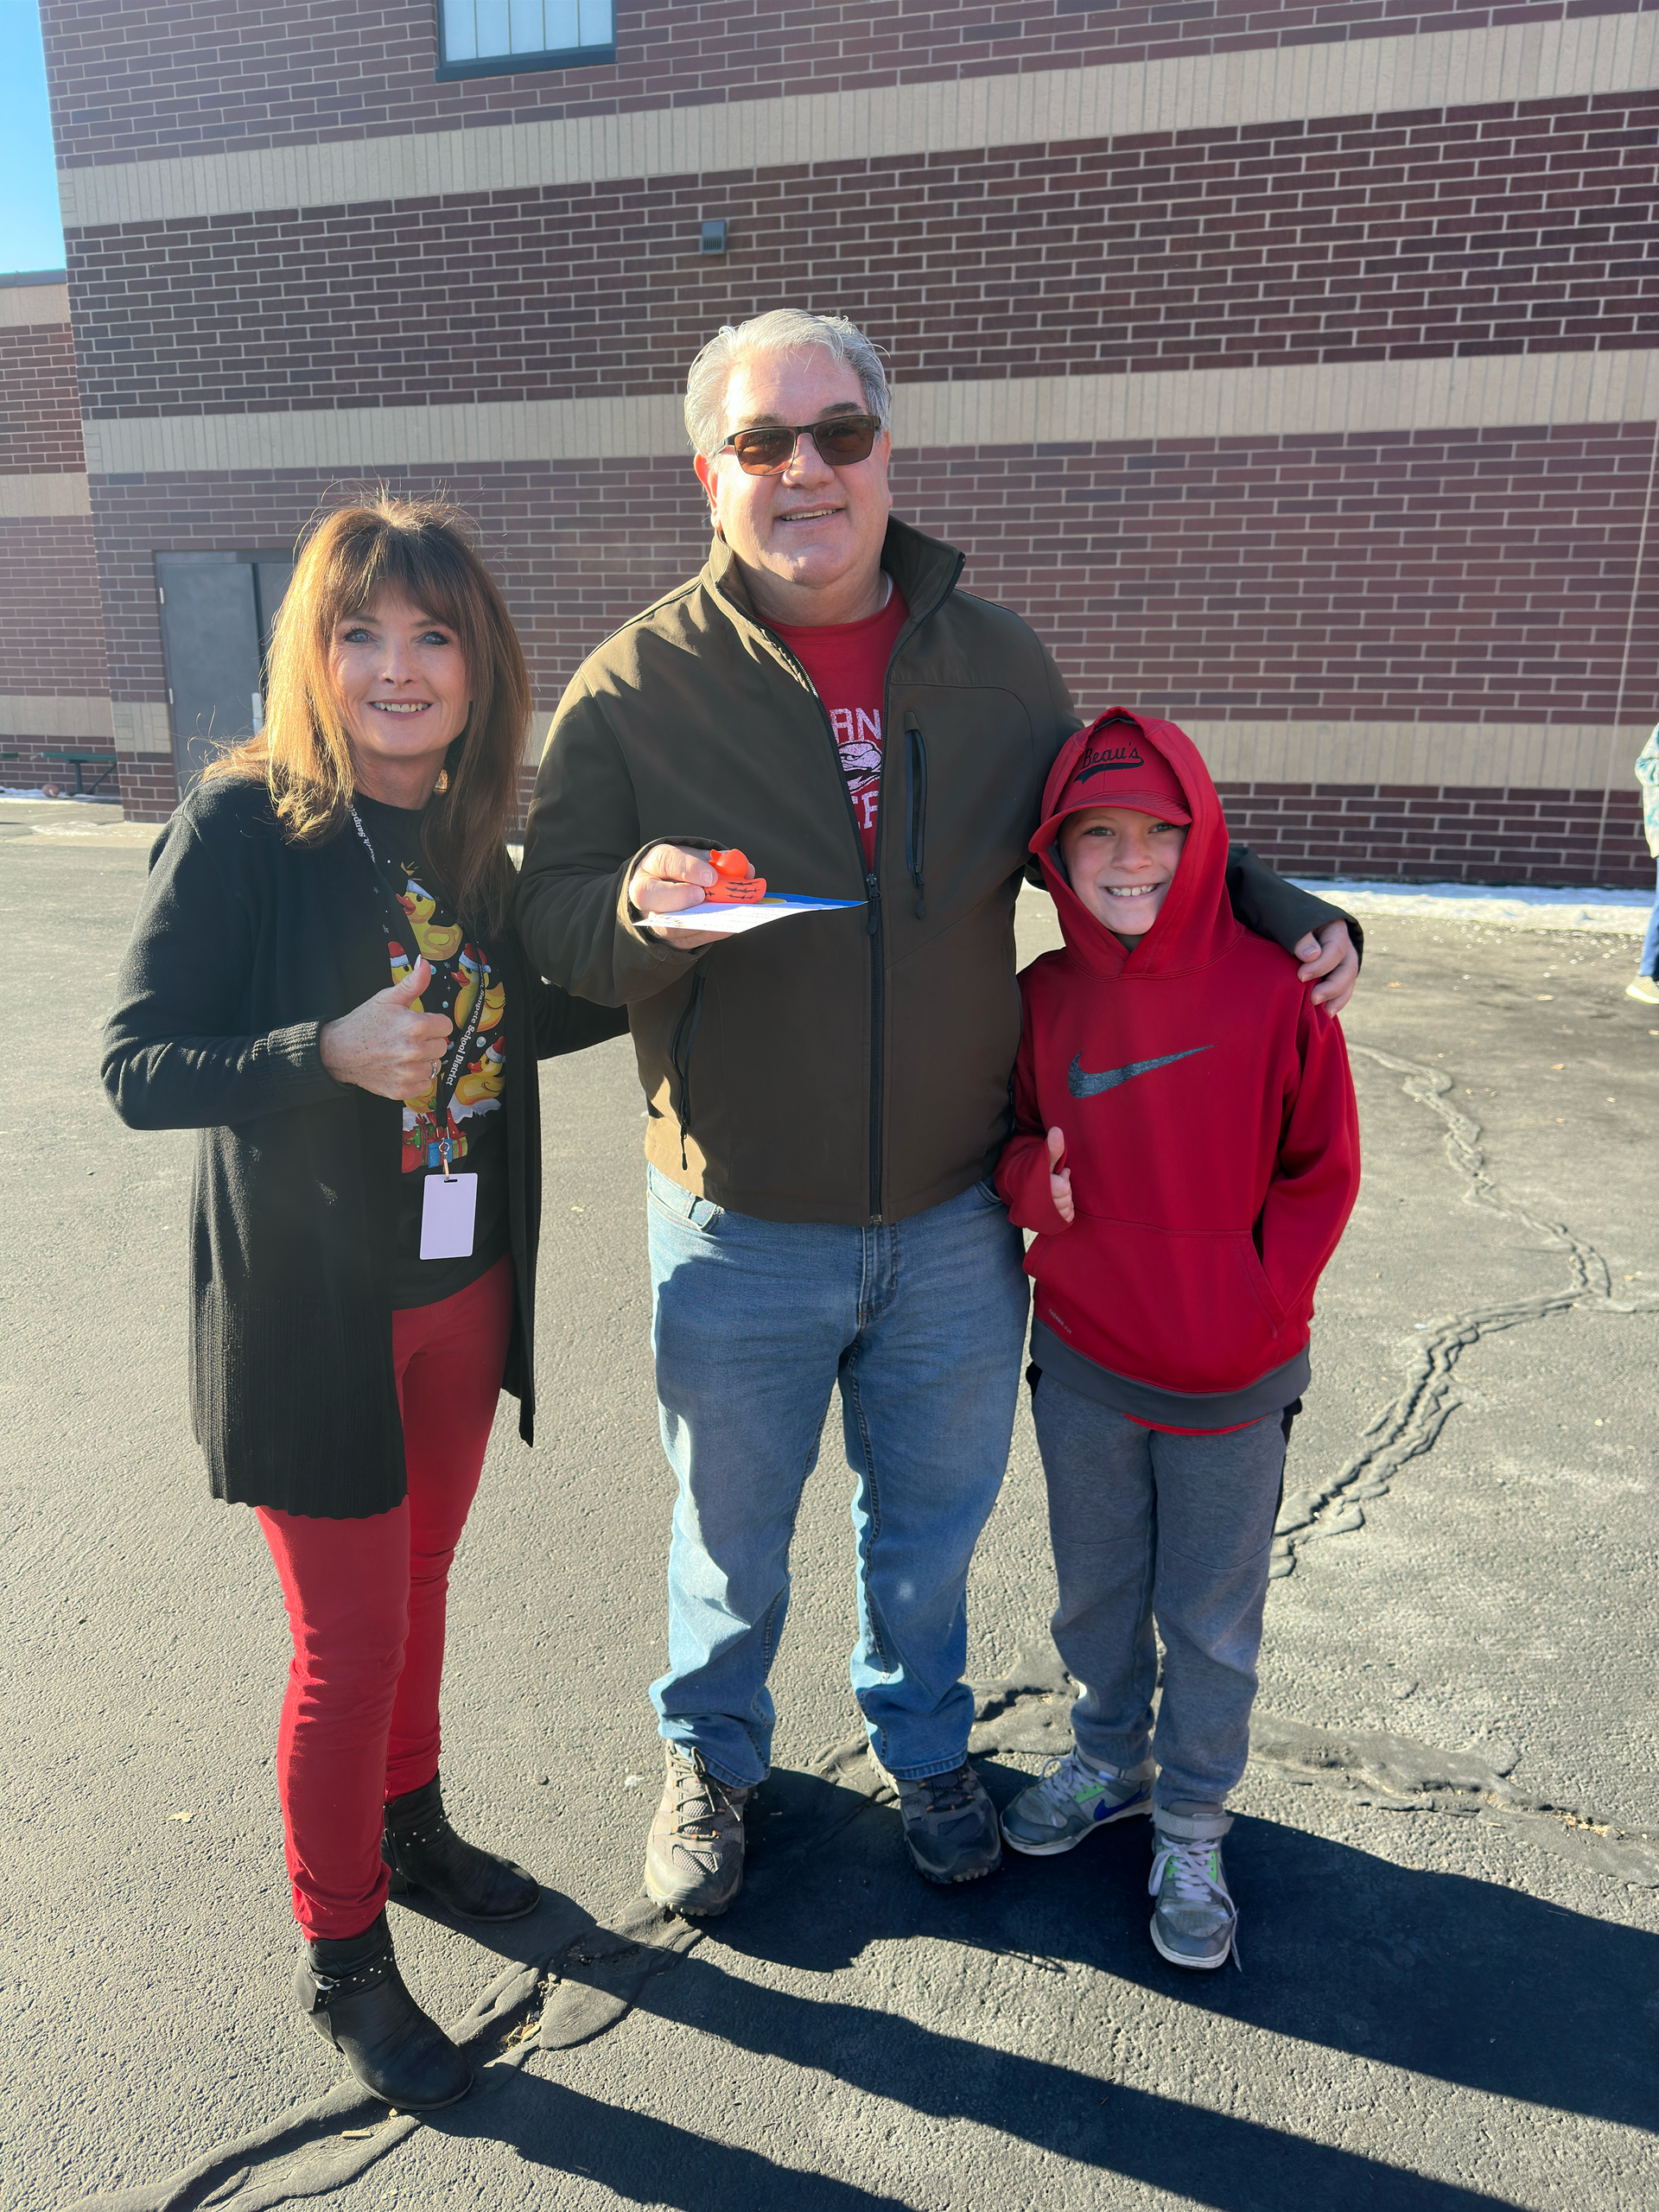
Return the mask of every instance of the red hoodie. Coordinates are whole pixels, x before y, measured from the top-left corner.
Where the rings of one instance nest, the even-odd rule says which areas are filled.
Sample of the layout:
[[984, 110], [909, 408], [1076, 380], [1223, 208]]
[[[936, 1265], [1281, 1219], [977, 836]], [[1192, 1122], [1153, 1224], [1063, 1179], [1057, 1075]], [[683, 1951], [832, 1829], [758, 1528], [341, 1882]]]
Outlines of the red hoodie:
[[[1190, 740], [1175, 726], [1116, 711], [1071, 739], [1054, 763], [1044, 794], [1045, 828], [1031, 842], [1059, 913], [1066, 949], [1043, 956], [1022, 972], [1023, 1028], [1015, 1074], [1015, 1130], [1001, 1156], [995, 1181], [1016, 1224], [1038, 1232], [1025, 1264], [1035, 1284], [1033, 1360], [1075, 1386], [1153, 1427], [1208, 1432], [1236, 1427], [1290, 1403], [1304, 1384], [1313, 1290], [1352, 1210], [1359, 1178], [1358, 1119], [1339, 1022], [1311, 1005], [1291, 959], [1235, 921], [1225, 887], [1228, 836], [1215, 786]], [[1081, 903], [1064, 874], [1052, 821], [1081, 752], [1109, 724], [1111, 746], [1128, 741], [1163, 756], [1185, 794], [1192, 824], [1157, 919], [1131, 950]], [[1069, 1226], [1052, 1205], [1045, 1131], [1062, 1129], [1077, 1218]]]

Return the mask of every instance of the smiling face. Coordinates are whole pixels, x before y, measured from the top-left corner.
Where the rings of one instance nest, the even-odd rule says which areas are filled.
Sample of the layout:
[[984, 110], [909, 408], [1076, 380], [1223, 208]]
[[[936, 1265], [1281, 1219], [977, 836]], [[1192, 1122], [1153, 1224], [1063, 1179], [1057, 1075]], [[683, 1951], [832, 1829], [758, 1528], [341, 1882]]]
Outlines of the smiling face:
[[1087, 808], [1068, 817], [1060, 830], [1060, 851], [1073, 891], [1090, 911], [1119, 937], [1143, 937], [1156, 919], [1178, 865], [1187, 830], [1134, 809], [1103, 807]]
[[[780, 622], [813, 625], [853, 621], [878, 611], [881, 601], [880, 555], [892, 504], [887, 479], [891, 438], [883, 432], [866, 461], [836, 469], [825, 464], [810, 438], [802, 438], [789, 465], [779, 475], [747, 475], [731, 449], [695, 461], [718, 526], [741, 565], [758, 612]], [[808, 424], [836, 414], [866, 414], [869, 408], [856, 372], [828, 351], [817, 349], [739, 359], [727, 385], [723, 410], [724, 432], [772, 423]]]
[[369, 796], [401, 807], [423, 807], [442, 767], [447, 749], [466, 725], [470, 702], [467, 671], [454, 631], [388, 588], [377, 594], [366, 607], [337, 622], [330, 646], [329, 666], [348, 735], [359, 786]]

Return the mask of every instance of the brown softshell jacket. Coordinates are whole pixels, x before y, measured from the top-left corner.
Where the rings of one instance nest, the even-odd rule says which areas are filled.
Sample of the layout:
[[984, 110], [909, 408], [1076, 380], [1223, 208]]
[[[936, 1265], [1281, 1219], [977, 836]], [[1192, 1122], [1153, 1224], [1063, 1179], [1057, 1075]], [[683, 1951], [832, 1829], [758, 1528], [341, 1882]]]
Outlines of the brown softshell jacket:
[[[1010, 1124], [1009, 1086], [1020, 1029], [1014, 911], [1049, 765], [1079, 721], [1052, 658], [1014, 614], [956, 589], [963, 558], [951, 548], [894, 521], [882, 557], [911, 612], [888, 666], [875, 871], [870, 876], [825, 708], [798, 660], [753, 613], [728, 547], [716, 539], [705, 569], [620, 628], [584, 662], [557, 709], [536, 781], [518, 899], [519, 928], [531, 958], [550, 980], [602, 1005], [626, 1005], [649, 1112], [646, 1157], [668, 1177], [721, 1206], [767, 1219], [861, 1224], [900, 1219], [947, 1200], [991, 1173]], [[774, 891], [858, 902], [848, 910], [789, 919], [697, 951], [677, 950], [643, 933], [625, 894], [637, 861], [657, 842], [741, 848]], [[1338, 912], [1240, 855], [1229, 876], [1239, 918], [1285, 945]]]

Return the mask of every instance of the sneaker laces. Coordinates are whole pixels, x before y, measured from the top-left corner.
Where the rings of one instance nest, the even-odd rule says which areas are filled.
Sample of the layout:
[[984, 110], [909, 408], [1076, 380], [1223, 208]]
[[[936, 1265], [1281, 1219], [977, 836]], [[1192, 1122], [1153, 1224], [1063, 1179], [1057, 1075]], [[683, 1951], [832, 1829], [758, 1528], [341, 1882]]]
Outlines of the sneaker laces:
[[1038, 1785], [1046, 1801], [1065, 1805], [1084, 1792], [1084, 1787], [1094, 1789], [1122, 1779], [1111, 1770], [1093, 1766], [1075, 1747], [1065, 1753], [1052, 1756], [1039, 1770]]
[[978, 1783], [971, 1765], [966, 1763], [957, 1770], [919, 1778], [906, 1785], [922, 1793], [922, 1812], [925, 1815], [941, 1815], [976, 1808], [978, 1802]]
[[1214, 1840], [1189, 1840], [1173, 1838], [1158, 1830], [1147, 1893], [1163, 1904], [1166, 1891], [1171, 1891], [1173, 1907], [1222, 1911], [1232, 1924], [1230, 1955], [1236, 1966], [1243, 1972], [1236, 1939], [1238, 1910], [1220, 1873], [1218, 1860], [1214, 1858]]

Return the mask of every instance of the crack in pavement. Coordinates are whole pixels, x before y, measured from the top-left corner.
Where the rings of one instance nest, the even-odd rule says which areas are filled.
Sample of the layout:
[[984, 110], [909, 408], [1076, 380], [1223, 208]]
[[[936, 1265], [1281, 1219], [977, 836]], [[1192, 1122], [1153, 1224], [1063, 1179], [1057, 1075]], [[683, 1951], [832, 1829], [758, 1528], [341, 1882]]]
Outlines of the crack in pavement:
[[1446, 1159], [1465, 1184], [1461, 1202], [1486, 1208], [1538, 1236], [1545, 1248], [1567, 1253], [1568, 1281], [1560, 1288], [1448, 1315], [1431, 1323], [1407, 1374], [1404, 1388], [1361, 1433], [1370, 1440], [1321, 1489], [1305, 1488], [1284, 1497], [1275, 1529], [1270, 1579], [1281, 1579], [1294, 1573], [1297, 1548], [1308, 1541], [1351, 1533], [1364, 1526], [1363, 1501], [1387, 1496], [1394, 1478], [1409, 1461], [1432, 1449], [1449, 1414], [1462, 1402], [1454, 1388], [1456, 1365], [1463, 1351], [1489, 1334], [1578, 1308], [1624, 1315], [1659, 1310], [1659, 1297], [1614, 1298], [1608, 1265], [1598, 1250], [1560, 1222], [1541, 1219], [1505, 1191], [1487, 1171], [1480, 1124], [1448, 1101], [1452, 1077], [1374, 1047], [1351, 1044], [1348, 1049], [1402, 1077], [1403, 1091], [1444, 1122]]
[[[1328, 1731], [1256, 1709], [1251, 1719], [1250, 1760], [1283, 1781], [1340, 1793], [1348, 1802], [1382, 1811], [1478, 1818], [1503, 1827], [1519, 1840], [1631, 1886], [1659, 1889], [1659, 1834], [1629, 1827], [1602, 1810], [1520, 1789], [1508, 1780], [1520, 1759], [1513, 1747], [1493, 1739], [1455, 1752], [1383, 1731]], [[971, 1748], [976, 1756], [1007, 1752], [1058, 1756], [1071, 1747], [1068, 1707], [1079, 1690], [1051, 1645], [1020, 1652], [1014, 1669], [1005, 1681], [977, 1688]]]
[[[696, 1926], [671, 1919], [639, 1895], [607, 1927], [568, 1903], [556, 1936], [532, 1959], [510, 1961], [448, 2031], [458, 2044], [475, 2052], [539, 1997], [542, 2010], [502, 2038], [494, 2055], [477, 2064], [474, 2089], [455, 2113], [470, 2116], [482, 2100], [502, 2092], [536, 2049], [563, 2050], [592, 2041], [624, 2020], [649, 1980], [674, 1966], [700, 1939]], [[258, 2212], [340, 2190], [428, 2124], [418, 2115], [389, 2111], [349, 2076], [320, 2099], [207, 2150], [170, 2175], [150, 2183], [103, 2191], [79, 2201], [70, 2212], [207, 2212], [207, 2207], [231, 2206], [237, 2212]]]

